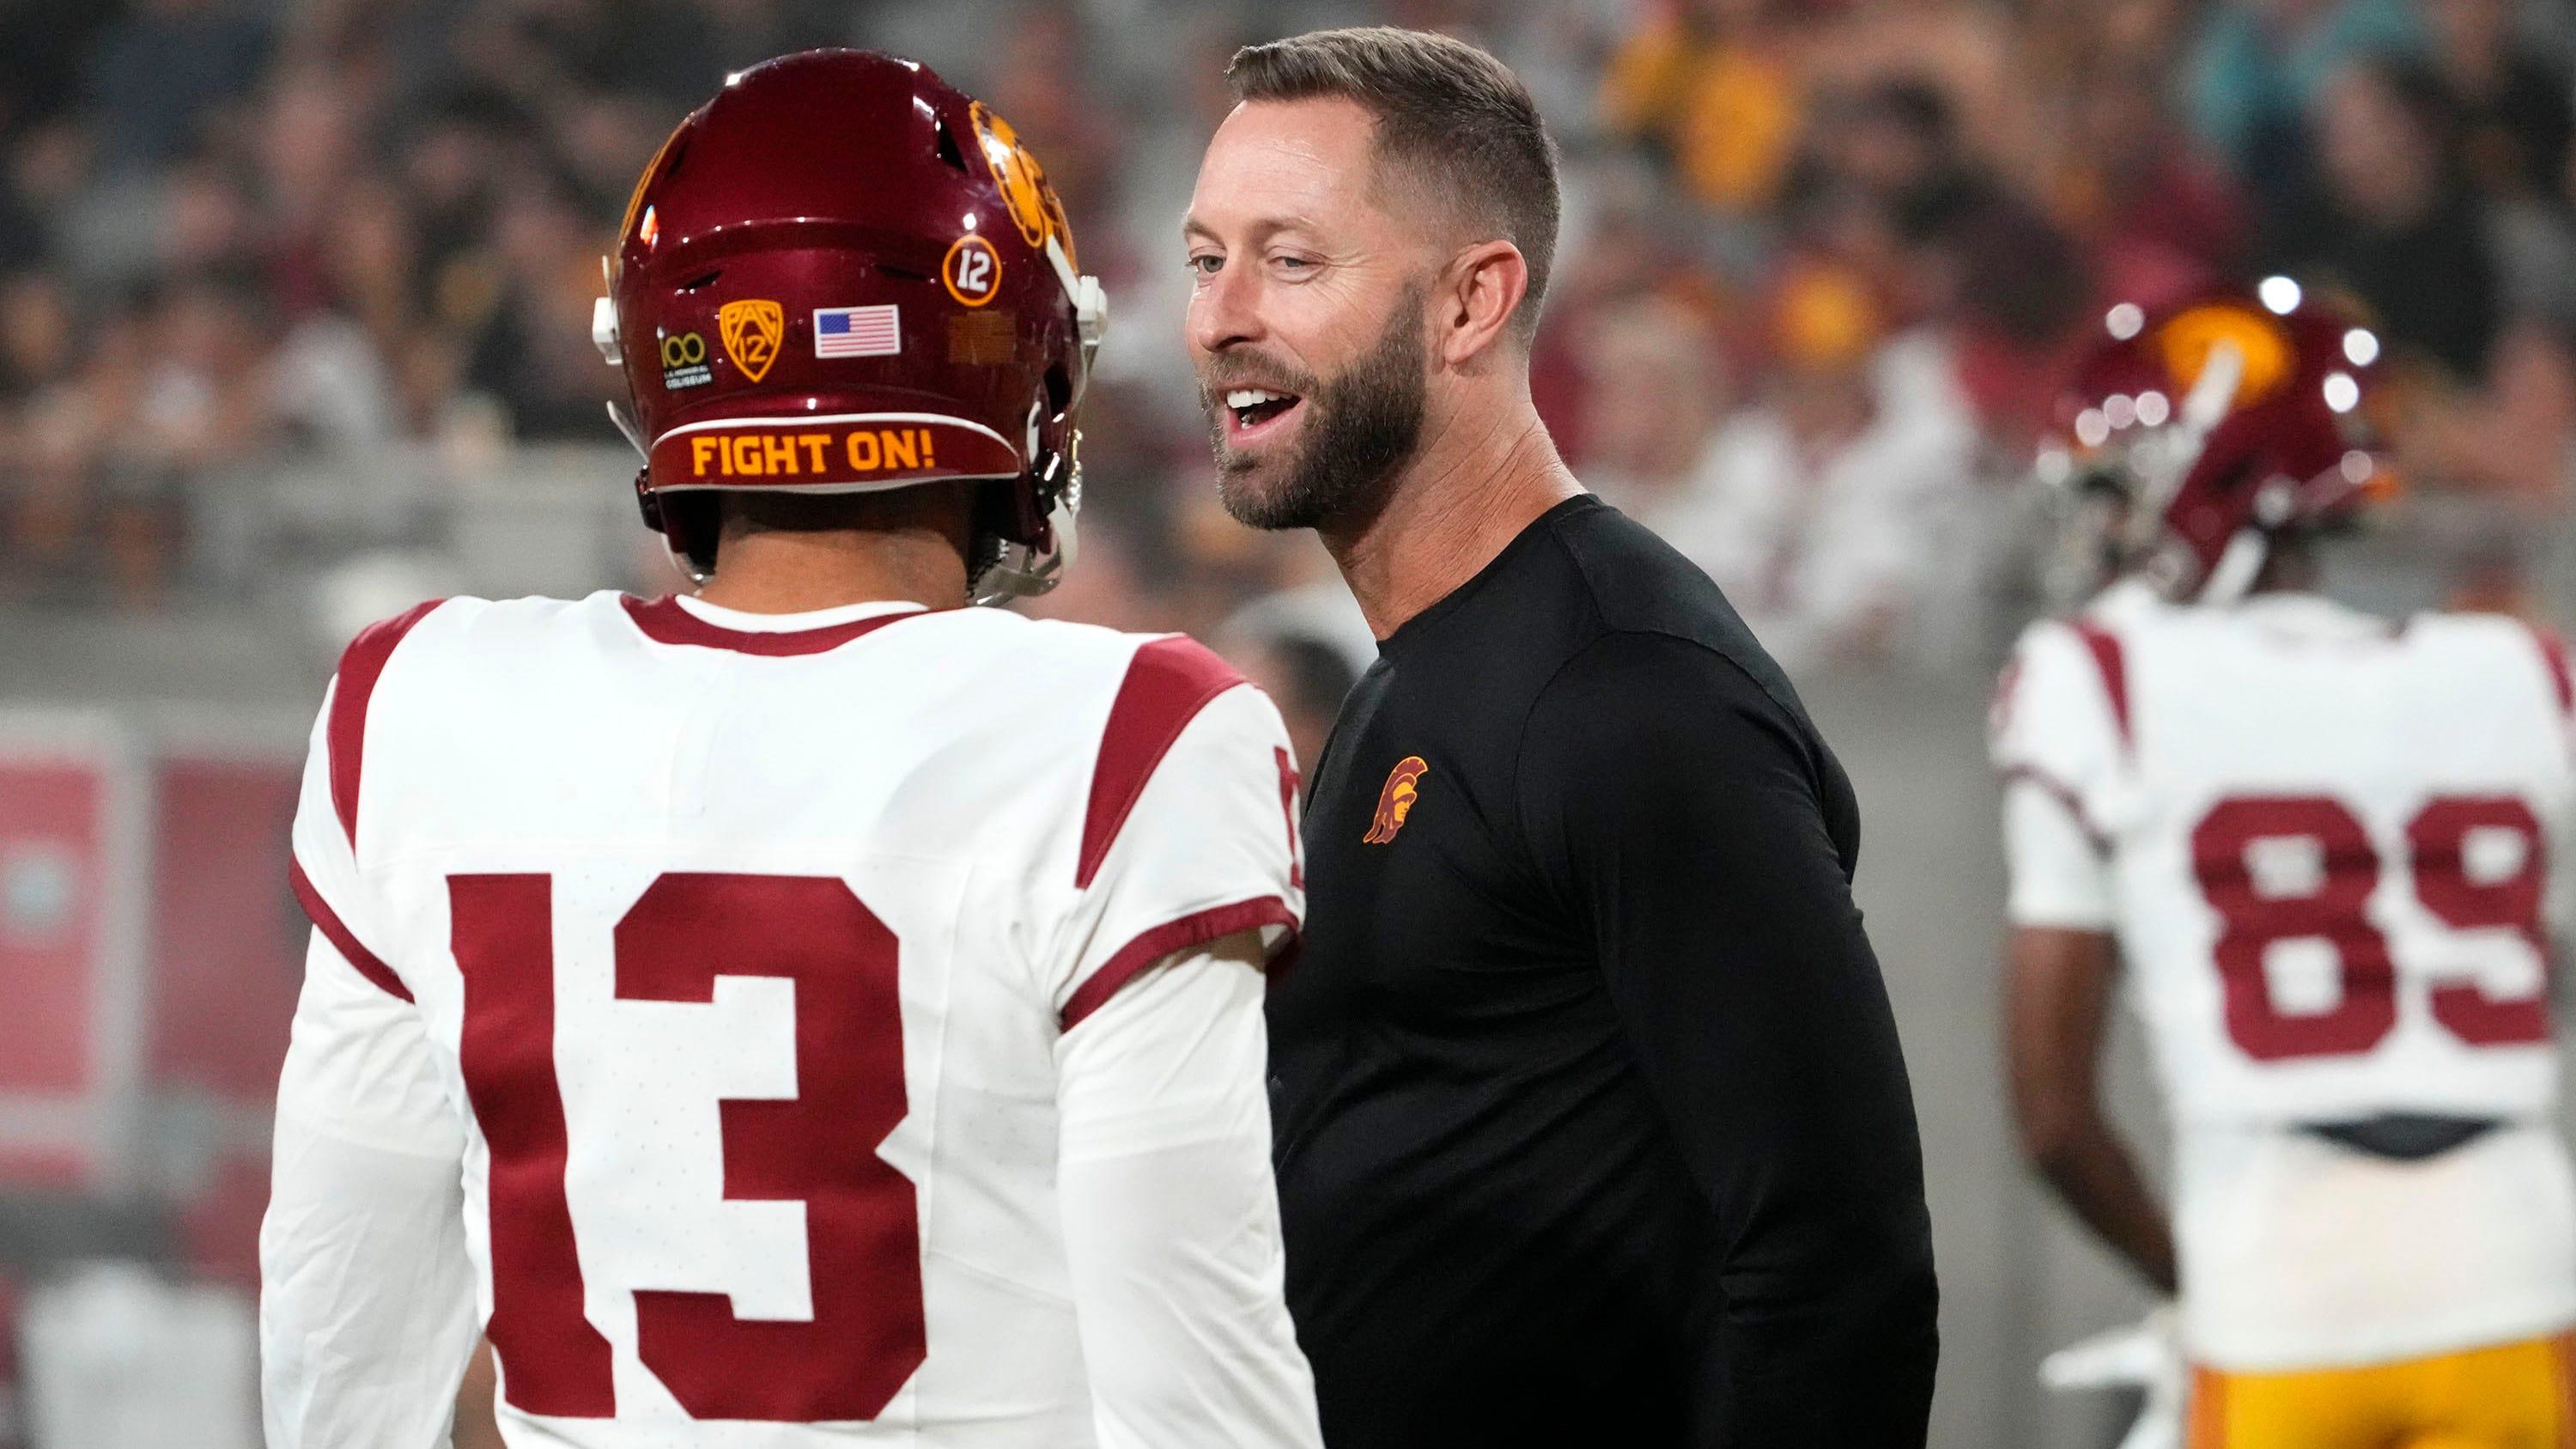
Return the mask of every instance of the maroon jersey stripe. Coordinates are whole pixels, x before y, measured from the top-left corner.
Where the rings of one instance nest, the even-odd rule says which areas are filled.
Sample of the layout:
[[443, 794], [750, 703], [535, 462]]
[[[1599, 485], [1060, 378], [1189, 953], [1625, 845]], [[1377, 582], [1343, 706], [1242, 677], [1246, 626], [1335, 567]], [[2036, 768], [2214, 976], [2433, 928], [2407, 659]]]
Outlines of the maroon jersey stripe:
[[2134, 746], [2129, 690], [2125, 667], [2125, 654], [2121, 641], [2097, 622], [2077, 618], [2071, 625], [2089, 651], [2100, 674], [2124, 746]]
[[1230, 665], [1193, 639], [1177, 635], [1148, 642], [1135, 652], [1107, 719], [1090, 788], [1075, 881], [1077, 888], [1088, 888], [1154, 770], [1188, 724], [1211, 699], [1243, 681]]
[[1242, 931], [1276, 925], [1295, 931], [1299, 922], [1284, 900], [1273, 895], [1234, 903], [1186, 915], [1144, 932], [1113, 955], [1072, 993], [1061, 1012], [1061, 1025], [1067, 1031], [1107, 1002], [1118, 990], [1152, 964], [1175, 953]]
[[641, 632], [658, 643], [725, 649], [758, 656], [786, 657], [807, 655], [829, 651], [882, 627], [927, 612], [917, 609], [874, 616], [820, 628], [772, 633], [729, 629], [708, 621], [690, 612], [670, 597], [648, 602], [628, 596], [620, 599], [626, 611]]
[[2563, 716], [2576, 716], [2576, 680], [2572, 680], [2566, 641], [2552, 629], [2534, 625], [2529, 627], [2539, 648], [2553, 687], [2555, 700]]
[[359, 941], [313, 885], [300, 863], [290, 859], [290, 885], [310, 921], [367, 982], [406, 1002], [414, 1001], [413, 994], [383, 960], [371, 952]]
[[2028, 765], [2012, 765], [2001, 772], [2000, 783], [2007, 787], [2016, 783], [2027, 783], [2039, 789], [2066, 809], [2097, 853], [2108, 855], [2112, 844], [2110, 837], [2090, 817], [2078, 792], [2070, 785], [2050, 773]]
[[432, 600], [362, 630], [344, 652], [338, 670], [326, 736], [332, 801], [337, 815], [354, 850], [368, 705], [390, 657], [403, 638], [444, 600]]

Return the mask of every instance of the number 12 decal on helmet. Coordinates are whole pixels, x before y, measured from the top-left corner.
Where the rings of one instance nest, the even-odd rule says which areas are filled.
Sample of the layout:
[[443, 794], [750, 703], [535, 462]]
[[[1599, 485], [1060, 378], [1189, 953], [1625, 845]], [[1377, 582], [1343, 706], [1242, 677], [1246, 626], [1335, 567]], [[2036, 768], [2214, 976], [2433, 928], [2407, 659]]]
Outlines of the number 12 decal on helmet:
[[944, 261], [942, 275], [951, 296], [966, 307], [980, 307], [992, 301], [999, 291], [1002, 266], [995, 249], [979, 235], [967, 234], [953, 243]]

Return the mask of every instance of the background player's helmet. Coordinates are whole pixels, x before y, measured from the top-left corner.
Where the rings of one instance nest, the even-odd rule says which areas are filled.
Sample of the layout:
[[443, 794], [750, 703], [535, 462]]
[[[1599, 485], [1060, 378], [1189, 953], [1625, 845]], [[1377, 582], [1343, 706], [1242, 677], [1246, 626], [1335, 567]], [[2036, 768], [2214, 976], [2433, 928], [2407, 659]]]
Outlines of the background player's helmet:
[[2252, 293], [2218, 292], [2154, 314], [2124, 303], [2106, 317], [2107, 338], [2085, 361], [2058, 408], [2059, 436], [2042, 459], [2043, 475], [2111, 504], [2095, 537], [2107, 541], [2114, 568], [2139, 570], [2171, 598], [2224, 602], [2239, 596], [2255, 581], [2273, 538], [2346, 520], [2383, 476], [2367, 414], [2380, 346], [2374, 333], [2276, 276]]
[[611, 413], [647, 459], [636, 484], [645, 519], [697, 573], [715, 568], [715, 500], [728, 489], [856, 493], [951, 479], [980, 479], [971, 574], [979, 600], [1043, 592], [1070, 556], [1079, 492], [1075, 414], [1107, 311], [1099, 282], [1077, 272], [1074, 241], [1053, 187], [1007, 123], [915, 62], [859, 50], [793, 54], [740, 72], [675, 130], [646, 168], [628, 205], [593, 328], [603, 354], [623, 367], [634, 414]]

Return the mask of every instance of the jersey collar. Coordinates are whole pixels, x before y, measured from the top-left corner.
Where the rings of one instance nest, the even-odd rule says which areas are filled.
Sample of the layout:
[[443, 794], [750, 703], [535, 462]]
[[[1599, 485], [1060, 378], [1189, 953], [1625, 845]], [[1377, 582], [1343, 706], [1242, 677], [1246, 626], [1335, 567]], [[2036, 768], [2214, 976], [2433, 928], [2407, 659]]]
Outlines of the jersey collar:
[[884, 626], [932, 611], [910, 601], [877, 601], [790, 615], [753, 614], [674, 596], [648, 601], [624, 595], [619, 601], [640, 632], [657, 643], [724, 649], [741, 653], [773, 657], [807, 655], [831, 650]]
[[2233, 606], [2240, 616], [2282, 633], [2314, 638], [2385, 639], [2395, 631], [2388, 620], [2349, 607], [2318, 593], [2300, 591], [2254, 593]]

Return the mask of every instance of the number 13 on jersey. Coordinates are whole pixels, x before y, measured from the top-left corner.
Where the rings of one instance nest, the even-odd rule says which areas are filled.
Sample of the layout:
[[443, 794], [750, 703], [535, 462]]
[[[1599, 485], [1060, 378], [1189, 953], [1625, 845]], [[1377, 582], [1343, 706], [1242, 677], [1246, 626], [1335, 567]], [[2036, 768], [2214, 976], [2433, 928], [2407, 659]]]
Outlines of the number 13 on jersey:
[[[927, 1355], [915, 1185], [876, 1151], [907, 1113], [896, 937], [839, 877], [672, 872], [656, 878], [613, 929], [615, 997], [629, 1001], [713, 1003], [716, 975], [785, 977], [795, 994], [795, 1096], [782, 1099], [722, 1099], [718, 1110], [725, 1199], [802, 1202], [812, 1307], [810, 1320], [744, 1319], [724, 1293], [636, 1289], [637, 1355], [693, 1418], [800, 1422], [868, 1420], [881, 1412]], [[589, 1320], [565, 1177], [572, 1150], [557, 1069], [553, 881], [543, 874], [449, 876], [452, 947], [465, 984], [459, 1062], [472, 1109], [487, 1142], [493, 1307], [488, 1327], [512, 1406], [534, 1415], [599, 1418], [618, 1413], [610, 1345]]]

